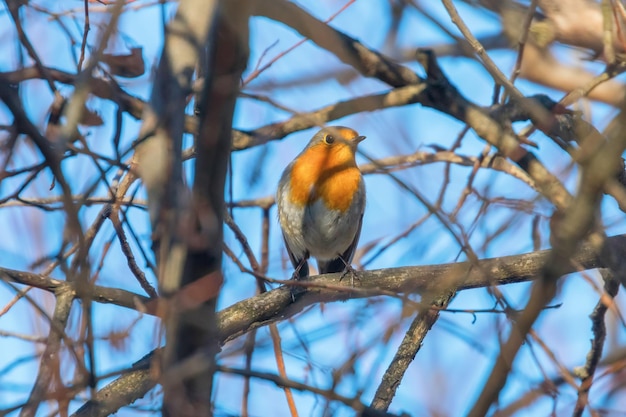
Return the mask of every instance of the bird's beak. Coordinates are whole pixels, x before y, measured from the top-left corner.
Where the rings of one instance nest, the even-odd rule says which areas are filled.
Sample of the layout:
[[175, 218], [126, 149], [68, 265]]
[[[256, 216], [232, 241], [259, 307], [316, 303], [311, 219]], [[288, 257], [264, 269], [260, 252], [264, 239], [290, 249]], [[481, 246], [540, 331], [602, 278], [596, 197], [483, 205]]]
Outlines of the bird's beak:
[[353, 141], [357, 144], [358, 144], [367, 138], [365, 137], [367, 136], [358, 136], [353, 139]]

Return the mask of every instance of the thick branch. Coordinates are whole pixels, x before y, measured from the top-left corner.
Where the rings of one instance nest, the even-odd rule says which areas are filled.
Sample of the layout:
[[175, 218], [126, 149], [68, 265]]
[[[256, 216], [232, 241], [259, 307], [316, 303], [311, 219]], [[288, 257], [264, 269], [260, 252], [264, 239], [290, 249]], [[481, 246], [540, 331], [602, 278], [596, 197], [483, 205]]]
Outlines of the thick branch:
[[[480, 268], [472, 268], [469, 263], [462, 263], [428, 266], [397, 268], [358, 272], [360, 287], [352, 288], [347, 280], [341, 280], [341, 273], [316, 276], [301, 285], [309, 286], [309, 291], [299, 298], [297, 304], [292, 304], [291, 291], [284, 286], [239, 302], [219, 312], [217, 316], [220, 343], [225, 343], [250, 331], [271, 323], [285, 320], [301, 311], [306, 307], [316, 303], [401, 293], [431, 293], [447, 286], [448, 279], [455, 280], [460, 276], [464, 278], [456, 287], [447, 289], [453, 291], [523, 282], [535, 279], [550, 254], [550, 249], [527, 254], [483, 260], [479, 262]], [[576, 272], [573, 262], [584, 269], [603, 267], [603, 261], [590, 244], [584, 244], [573, 256], [567, 272]], [[120, 391], [128, 394], [132, 390], [132, 398], [141, 398], [148, 389], [133, 388], [137, 385], [136, 375], [130, 376], [123, 375], [114, 382]], [[607, 239], [606, 245], [617, 252], [626, 250], [626, 235], [618, 235]], [[110, 412], [109, 403], [105, 401], [97, 407], [106, 407]], [[106, 415], [96, 412], [96, 414], [87, 414], [77, 413], [76, 416], [97, 415]], [[85, 406], [94, 407], [89, 401]], [[151, 377], [146, 373], [145, 378]]]

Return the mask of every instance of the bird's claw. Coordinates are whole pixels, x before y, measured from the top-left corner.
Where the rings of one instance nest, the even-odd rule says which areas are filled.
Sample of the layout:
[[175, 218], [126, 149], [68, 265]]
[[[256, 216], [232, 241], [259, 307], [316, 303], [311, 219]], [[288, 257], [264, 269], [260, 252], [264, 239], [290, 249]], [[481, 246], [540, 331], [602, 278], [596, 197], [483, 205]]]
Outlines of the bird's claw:
[[350, 265], [346, 265], [346, 266], [340, 278], [340, 283], [349, 273], [350, 277], [350, 282], [352, 287], [354, 287], [354, 282], [355, 280], [360, 281], [360, 279], [356, 273], [357, 271]]
[[[292, 303], [296, 301], [296, 298], [302, 294], [306, 291], [306, 288], [302, 286], [296, 285], [291, 285], [289, 289], [290, 289], [290, 292]], [[300, 281], [301, 277], [299, 276], [299, 272], [296, 270], [293, 274], [291, 279], [295, 282]]]
[[290, 292], [292, 303], [296, 301], [297, 297], [301, 296], [307, 290], [303, 287], [297, 286], [291, 286], [290, 288]]

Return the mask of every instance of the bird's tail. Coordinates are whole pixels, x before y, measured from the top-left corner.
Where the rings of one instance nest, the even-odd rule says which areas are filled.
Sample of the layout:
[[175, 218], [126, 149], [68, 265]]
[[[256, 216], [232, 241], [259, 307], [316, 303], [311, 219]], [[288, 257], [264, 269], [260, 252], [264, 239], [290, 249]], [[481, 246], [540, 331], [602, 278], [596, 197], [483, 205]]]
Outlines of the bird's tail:
[[340, 258], [336, 258], [328, 261], [318, 261], [318, 268], [320, 274], [332, 273], [343, 272], [346, 268], [346, 263]]

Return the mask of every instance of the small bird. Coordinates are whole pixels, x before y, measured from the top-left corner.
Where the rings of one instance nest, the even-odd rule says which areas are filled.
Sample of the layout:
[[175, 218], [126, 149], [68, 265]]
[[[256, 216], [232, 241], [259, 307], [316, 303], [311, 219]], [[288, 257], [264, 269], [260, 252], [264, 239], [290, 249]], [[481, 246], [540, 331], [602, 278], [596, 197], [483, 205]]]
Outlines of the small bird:
[[366, 191], [362, 175], [356, 164], [355, 155], [359, 143], [366, 138], [352, 129], [340, 126], [323, 128], [315, 134], [303, 151], [287, 166], [279, 182], [277, 193], [277, 199], [279, 221], [288, 253], [295, 270], [293, 278], [304, 279], [309, 276], [308, 257], [316, 258], [320, 274], [339, 272], [352, 272], [351, 262], [359, 239], [364, 211]]

